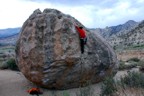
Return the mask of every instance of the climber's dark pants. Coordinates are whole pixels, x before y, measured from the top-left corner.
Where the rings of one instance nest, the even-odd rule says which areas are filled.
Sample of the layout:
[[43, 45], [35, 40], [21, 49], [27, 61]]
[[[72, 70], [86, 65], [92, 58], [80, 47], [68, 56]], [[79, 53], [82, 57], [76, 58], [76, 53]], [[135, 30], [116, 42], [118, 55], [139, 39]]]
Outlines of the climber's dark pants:
[[84, 45], [86, 44], [87, 40], [87, 38], [81, 38], [80, 40], [81, 52], [83, 55], [84, 51]]

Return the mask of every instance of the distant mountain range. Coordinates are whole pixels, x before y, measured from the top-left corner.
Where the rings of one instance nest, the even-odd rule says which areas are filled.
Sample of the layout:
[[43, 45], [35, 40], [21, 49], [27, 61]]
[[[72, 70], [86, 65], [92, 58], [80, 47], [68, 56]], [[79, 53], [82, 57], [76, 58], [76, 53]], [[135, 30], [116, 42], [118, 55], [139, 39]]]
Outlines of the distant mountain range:
[[16, 41], [18, 37], [18, 35], [20, 31], [20, 27], [16, 28], [10, 28], [4, 29], [0, 29], [0, 46], [9, 45], [15, 45]]
[[[98, 33], [108, 41], [112, 46], [116, 47], [123, 46], [140, 45], [144, 45], [144, 21], [140, 22], [136, 22], [132, 20], [127, 21], [126, 23], [115, 26], [112, 26], [104, 28], [93, 28], [89, 30], [93, 31], [91, 32]], [[20, 28], [10, 28], [6, 29], [1, 29], [0, 32], [0, 45], [15, 44], [16, 41], [18, 37], [18, 33], [20, 32]]]
[[98, 33], [108, 41], [113, 47], [122, 48], [133, 46], [144, 46], [144, 21], [140, 22], [136, 22], [132, 20], [127, 21], [126, 23], [115, 26], [107, 27], [102, 29], [102, 28], [91, 29], [92, 32], [97, 33]]
[[20, 32], [20, 28], [9, 28], [7, 29], [0, 29], [0, 39], [3, 38], [11, 36], [15, 34], [18, 34]]
[[123, 34], [117, 34], [119, 35], [115, 34], [117, 35], [111, 37], [107, 39], [112, 46], [119, 47], [123, 47], [124, 46], [125, 47], [136, 46], [134, 47], [138, 46], [136, 47], [140, 46], [144, 46], [144, 21], [141, 22], [137, 24], [139, 25], [133, 27], [132, 29], [126, 32], [123, 32]]
[[92, 32], [100, 33], [99, 34], [103, 36], [101, 37], [105, 37], [103, 38], [107, 39], [113, 36], [123, 34], [124, 32], [124, 34], [128, 32], [130, 32], [128, 31], [134, 28], [138, 25], [138, 22], [132, 21], [134, 20], [130, 20], [126, 22], [126, 23], [115, 26], [112, 26], [108, 27], [101, 29], [103, 28], [99, 28], [91, 29]]
[[18, 38], [18, 33], [17, 33], [15, 34], [14, 34], [10, 36], [0, 38], [0, 46], [11, 45], [15, 45]]

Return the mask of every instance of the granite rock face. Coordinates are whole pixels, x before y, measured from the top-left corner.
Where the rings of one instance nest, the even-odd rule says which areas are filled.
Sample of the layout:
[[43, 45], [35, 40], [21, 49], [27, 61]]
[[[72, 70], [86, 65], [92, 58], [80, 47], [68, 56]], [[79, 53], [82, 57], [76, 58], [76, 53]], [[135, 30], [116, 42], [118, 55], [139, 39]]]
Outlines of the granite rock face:
[[[52, 89], [65, 89], [77, 87], [82, 86], [86, 83], [90, 81], [92, 84], [101, 81], [105, 77], [114, 73], [118, 70], [116, 70], [118, 64], [117, 60], [116, 55], [113, 50], [106, 41], [105, 41], [100, 37], [99, 36], [92, 33], [88, 30], [78, 21], [74, 18], [59, 11], [54, 9], [46, 9], [42, 12], [38, 9], [33, 12], [33, 13], [25, 22], [22, 27], [20, 35], [16, 45], [16, 59], [18, 67], [28, 80], [40, 86]], [[85, 53], [81, 54], [79, 35], [76, 29], [75, 28], [74, 24], [76, 24], [80, 26], [83, 26], [86, 31], [88, 41], [85, 47]]]

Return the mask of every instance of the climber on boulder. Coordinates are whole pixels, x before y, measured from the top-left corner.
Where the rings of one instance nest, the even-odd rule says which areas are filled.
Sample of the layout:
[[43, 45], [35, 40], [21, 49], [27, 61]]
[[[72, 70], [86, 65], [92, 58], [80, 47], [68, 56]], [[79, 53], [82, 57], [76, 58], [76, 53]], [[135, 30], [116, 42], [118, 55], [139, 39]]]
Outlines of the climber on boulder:
[[86, 44], [87, 40], [86, 33], [84, 29], [82, 29], [84, 28], [80, 26], [80, 27], [76, 25], [75, 26], [76, 28], [79, 33], [80, 40], [81, 52], [83, 55], [84, 51], [84, 45]]

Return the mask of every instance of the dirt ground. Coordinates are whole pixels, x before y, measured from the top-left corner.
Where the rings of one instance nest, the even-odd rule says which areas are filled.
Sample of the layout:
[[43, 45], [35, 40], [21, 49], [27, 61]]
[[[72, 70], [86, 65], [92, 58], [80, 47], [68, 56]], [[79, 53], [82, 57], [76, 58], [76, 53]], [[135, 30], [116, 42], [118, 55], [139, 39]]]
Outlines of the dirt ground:
[[[26, 91], [31, 88], [35, 87], [37, 86], [33, 84], [25, 78], [21, 72], [14, 71], [8, 70], [0, 70], [0, 96], [31, 96], [33, 95], [29, 95]], [[66, 94], [69, 94], [71, 96], [78, 96], [79, 92], [80, 92], [80, 88], [76, 88], [67, 90], [51, 90], [40, 88], [43, 92], [43, 94], [39, 96], [69, 96]], [[87, 91], [91, 90], [92, 94], [95, 94], [95, 96], [99, 96], [98, 94], [100, 93], [101, 83], [97, 84], [91, 86], [84, 90], [82, 91]]]
[[[38, 87], [37, 86], [33, 84], [25, 78], [21, 72], [8, 70], [0, 70], [0, 96], [32, 96], [27, 93], [27, 90], [34, 87]], [[97, 84], [92, 85], [90, 86], [82, 88], [84, 89], [80, 88], [76, 88], [65, 90], [47, 90], [49, 89], [40, 88], [43, 92], [43, 94], [39, 96], [99, 96], [99, 95], [101, 91], [101, 85], [103, 84], [99, 83]], [[143, 96], [144, 96], [144, 95], [140, 95], [136, 94], [139, 90], [138, 88], [138, 91], [134, 89], [126, 89], [128, 90], [124, 90], [126, 94], [126, 95], [123, 92], [123, 90], [119, 92], [120, 94], [115, 96]], [[127, 74], [127, 70], [123, 71], [118, 71], [114, 78], [118, 80], [121, 76], [125, 76]], [[138, 71], [138, 68], [134, 68], [132, 69], [130, 70], [132, 71]], [[80, 95], [80, 93], [78, 92], [84, 93], [88, 93], [88, 95]]]

